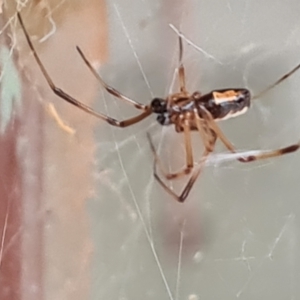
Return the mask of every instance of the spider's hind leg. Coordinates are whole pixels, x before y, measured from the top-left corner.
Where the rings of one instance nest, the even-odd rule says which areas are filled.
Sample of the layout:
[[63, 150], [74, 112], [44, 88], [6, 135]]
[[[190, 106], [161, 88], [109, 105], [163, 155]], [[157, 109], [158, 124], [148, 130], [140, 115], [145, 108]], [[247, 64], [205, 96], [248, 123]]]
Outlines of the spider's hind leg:
[[[242, 154], [237, 160], [244, 163], [252, 162], [252, 161], [265, 159], [279, 156], [291, 153], [297, 151], [300, 147], [300, 140], [299, 142], [279, 149], [262, 151], [261, 152], [260, 154], [244, 156]], [[238, 153], [232, 144], [224, 134], [219, 127], [211, 115], [206, 109], [205, 111], [205, 116], [206, 120], [217, 136], [229, 151], [233, 153]]]
[[187, 123], [183, 125], [184, 131], [186, 160], [186, 165], [183, 169], [178, 171], [174, 173], [171, 173], [167, 172], [162, 162], [157, 153], [150, 135], [151, 134], [147, 133], [147, 137], [149, 142], [152, 153], [153, 153], [155, 165], [158, 165], [160, 170], [163, 175], [167, 180], [171, 180], [180, 178], [186, 175], [190, 174], [194, 166], [193, 155], [191, 139], [190, 131]]
[[[185, 141], [186, 143], [186, 153], [187, 164], [186, 168], [179, 172], [173, 174], [169, 174], [164, 171], [161, 161], [157, 154], [149, 133], [148, 132], [148, 137], [149, 141], [154, 157], [154, 176], [158, 183], [162, 186], [165, 191], [175, 198], [175, 200], [181, 203], [185, 201], [189, 194], [191, 190], [202, 171], [209, 154], [213, 151], [216, 142], [217, 136], [211, 132], [210, 136], [204, 151], [199, 162], [199, 164], [190, 177], [187, 183], [183, 189], [180, 195], [178, 195], [164, 183], [157, 173], [157, 166], [159, 166], [160, 170], [167, 179], [173, 179], [181, 177], [181, 176], [189, 174], [192, 170], [194, 165], [193, 162], [193, 157], [189, 155], [189, 151], [191, 151], [191, 145], [189, 140], [190, 136], [190, 131], [188, 127], [187, 128], [188, 136]], [[189, 159], [191, 159], [192, 167], [189, 167]], [[187, 145], [189, 142], [190, 145]]]
[[256, 155], [242, 156], [241, 154], [241, 158], [238, 158], [239, 161], [242, 162], [246, 163], [251, 162], [258, 160], [270, 158], [279, 156], [295, 152], [296, 151], [300, 148], [300, 142], [297, 143], [283, 148], [282, 148], [274, 150], [261, 151], [261, 153]]
[[180, 87], [180, 92], [183, 93], [187, 93], [186, 87], [185, 74], [185, 69], [182, 61], [183, 53], [183, 45], [181, 36], [179, 36], [179, 62], [178, 75]]

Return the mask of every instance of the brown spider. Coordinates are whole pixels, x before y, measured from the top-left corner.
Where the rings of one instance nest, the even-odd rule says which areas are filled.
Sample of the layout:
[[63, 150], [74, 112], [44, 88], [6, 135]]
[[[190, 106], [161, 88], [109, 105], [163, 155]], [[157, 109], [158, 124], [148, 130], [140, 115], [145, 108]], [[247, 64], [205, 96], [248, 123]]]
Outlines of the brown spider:
[[[136, 124], [152, 114], [156, 114], [158, 123], [164, 126], [174, 125], [176, 132], [184, 132], [186, 159], [186, 167], [175, 173], [169, 173], [165, 171], [149, 134], [147, 134], [154, 158], [154, 177], [163, 188], [179, 202], [184, 202], [201, 172], [208, 156], [214, 149], [217, 139], [219, 139], [231, 153], [237, 153], [231, 142], [225, 136], [215, 121], [225, 120], [245, 113], [250, 106], [251, 100], [258, 98], [289, 77], [300, 68], [300, 64], [293, 69], [260, 93], [252, 98], [249, 90], [233, 88], [212, 91], [204, 95], [197, 91], [191, 94], [186, 90], [185, 79], [185, 70], [182, 62], [183, 48], [181, 36], [179, 39], [179, 64], [178, 73], [180, 85], [180, 92], [169, 95], [165, 98], [154, 98], [148, 106], [137, 102], [127, 97], [105, 83], [77, 45], [76, 48], [85, 63], [107, 92], [118, 98], [123, 100], [143, 112], [127, 120], [119, 121], [108, 116], [97, 112], [88, 106], [77, 100], [56, 86], [53, 82], [41, 61], [33, 45], [22, 20], [20, 13], [18, 13], [18, 18], [29, 46], [39, 67], [52, 91], [59, 97], [72, 104], [84, 111], [114, 126], [123, 128]], [[238, 160], [244, 163], [267, 158], [278, 156], [296, 151], [300, 146], [300, 142], [283, 148], [275, 150], [264, 151], [257, 155], [241, 156]], [[205, 149], [201, 157], [199, 165], [193, 172], [194, 164], [191, 142], [191, 131], [199, 131]], [[159, 166], [161, 172], [168, 181], [192, 173], [190, 178], [179, 196], [164, 183], [157, 173], [157, 166]]]

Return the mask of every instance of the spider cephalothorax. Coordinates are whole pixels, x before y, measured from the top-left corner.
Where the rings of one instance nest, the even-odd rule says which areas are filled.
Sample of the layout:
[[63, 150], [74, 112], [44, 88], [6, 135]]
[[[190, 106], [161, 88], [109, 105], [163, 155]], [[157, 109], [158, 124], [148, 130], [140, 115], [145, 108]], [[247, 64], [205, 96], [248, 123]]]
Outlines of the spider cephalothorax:
[[157, 120], [159, 124], [164, 125], [169, 125], [171, 124], [169, 116], [169, 112], [167, 108], [167, 102], [165, 99], [159, 98], [154, 98], [151, 102], [151, 109], [154, 114], [158, 114], [157, 115], [156, 121]]

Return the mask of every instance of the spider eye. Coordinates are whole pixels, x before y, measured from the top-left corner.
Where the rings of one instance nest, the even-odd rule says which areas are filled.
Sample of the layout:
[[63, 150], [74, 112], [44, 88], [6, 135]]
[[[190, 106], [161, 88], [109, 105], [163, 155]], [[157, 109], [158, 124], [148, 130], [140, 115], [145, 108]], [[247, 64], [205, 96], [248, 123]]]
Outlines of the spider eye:
[[154, 98], [151, 103], [151, 106], [154, 113], [162, 113], [166, 112], [166, 103], [164, 99], [158, 98]]

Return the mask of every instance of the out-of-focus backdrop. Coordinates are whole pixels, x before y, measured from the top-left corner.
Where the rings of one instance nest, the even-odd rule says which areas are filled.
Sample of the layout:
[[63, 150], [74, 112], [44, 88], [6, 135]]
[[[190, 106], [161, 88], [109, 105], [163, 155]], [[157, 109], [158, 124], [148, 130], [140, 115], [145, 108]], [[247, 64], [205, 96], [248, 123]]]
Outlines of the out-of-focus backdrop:
[[[178, 89], [176, 70], [178, 63], [178, 35], [171, 27], [181, 30], [184, 36], [184, 61], [188, 90], [205, 93], [214, 89], [246, 87], [255, 95], [300, 63], [300, 28], [299, 24], [300, 2], [295, 0], [241, 1], [147, 1], [67, 1], [26, 1], [3, 4], [1, 22], [1, 135], [1, 212], [0, 291], [2, 299], [123, 299], [189, 300], [204, 299], [297, 299], [299, 295], [299, 205], [300, 152], [282, 157], [246, 164], [238, 163], [220, 144], [205, 167], [185, 204], [176, 203], [153, 179], [153, 159], [146, 136], [149, 131], [167, 169], [175, 171], [184, 165], [184, 150], [183, 137], [171, 128], [162, 128], [153, 117], [126, 129], [115, 128], [83, 112], [52, 94], [29, 51], [15, 14], [17, 8], [21, 11], [26, 27], [41, 58], [56, 85], [96, 110], [121, 120], [139, 113], [136, 109], [106, 93], [84, 64], [75, 49], [77, 44], [93, 64], [107, 83], [126, 95], [144, 104], [149, 103], [153, 97], [164, 97]], [[300, 140], [299, 95], [300, 71], [256, 101], [246, 115], [220, 123], [222, 130], [240, 152], [285, 147]], [[196, 132], [192, 134], [195, 161], [199, 161], [202, 150], [200, 135]], [[170, 186], [179, 193], [187, 180], [169, 182]]]

